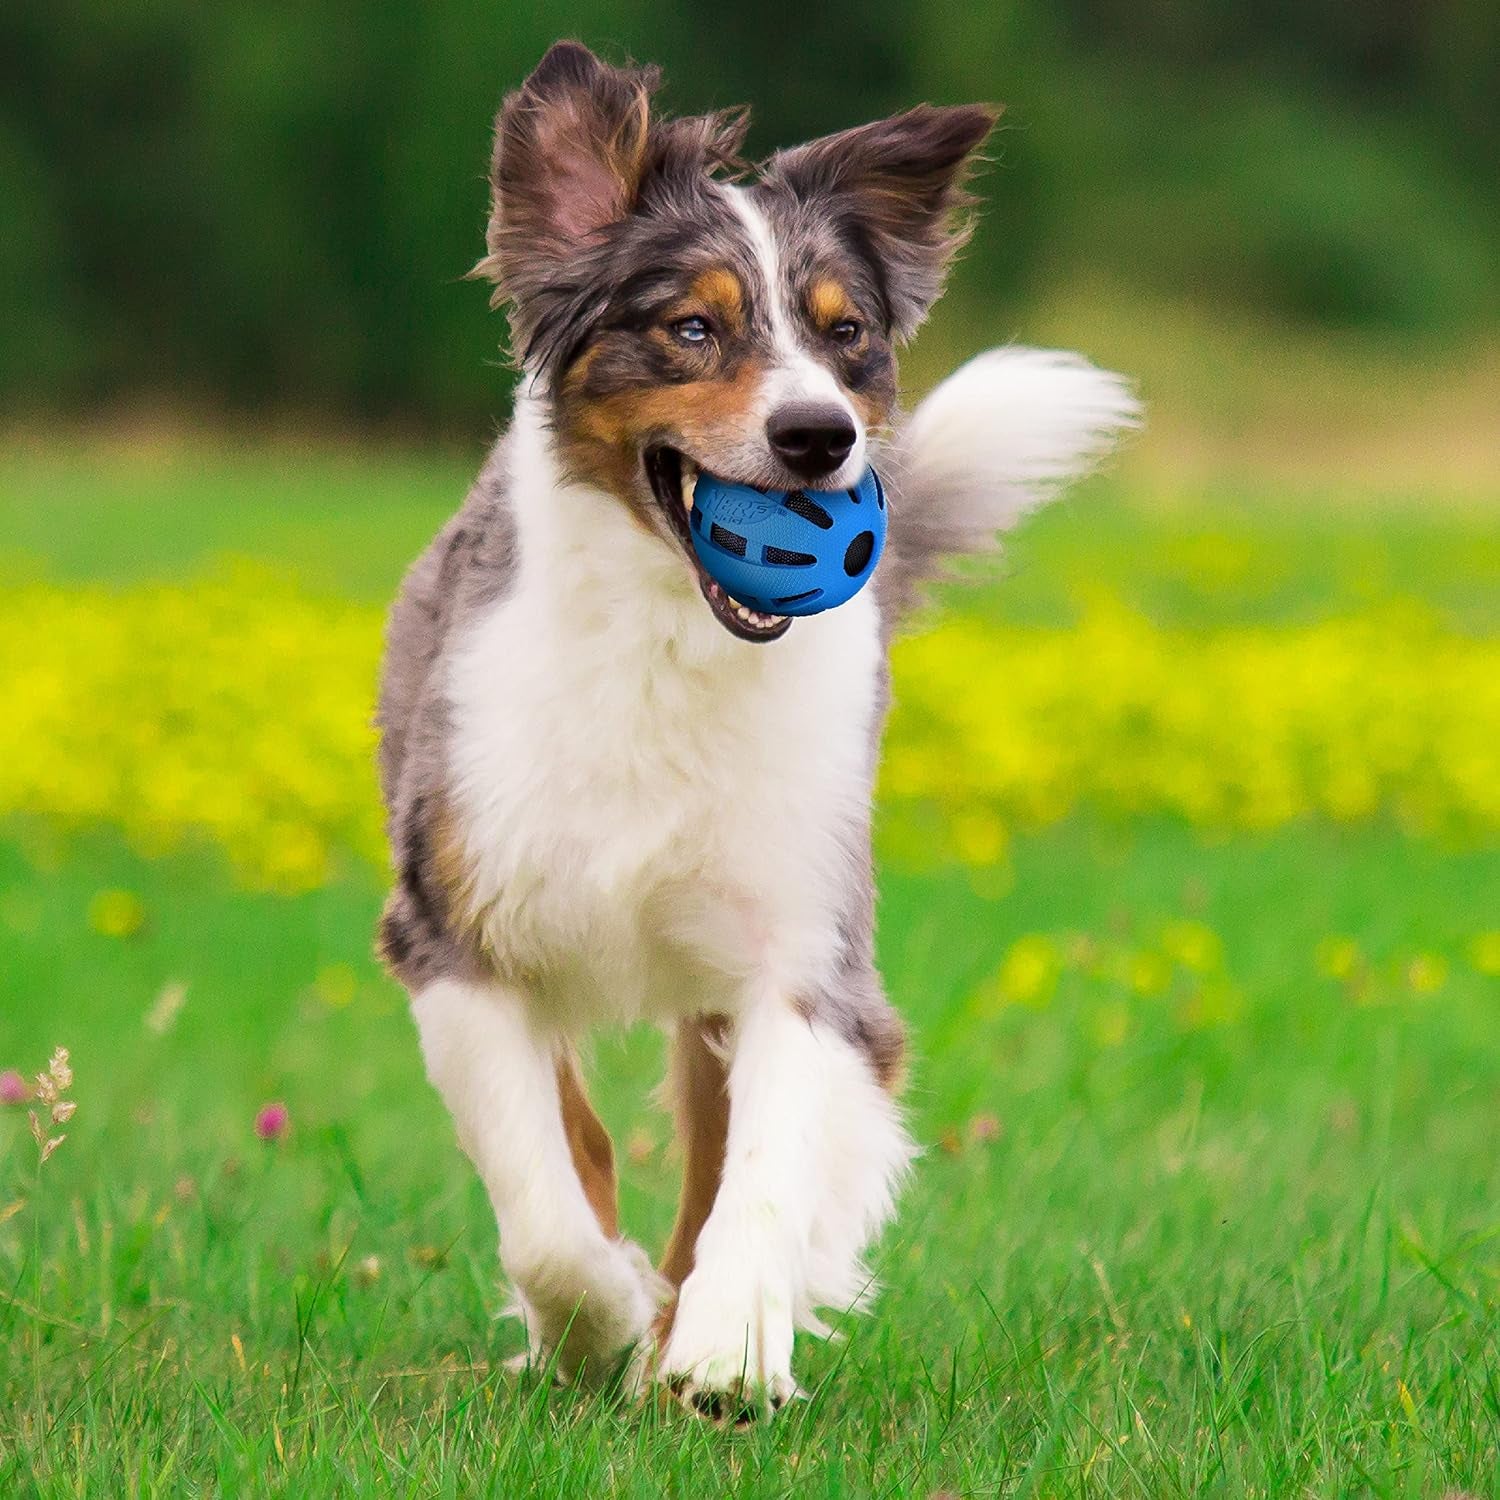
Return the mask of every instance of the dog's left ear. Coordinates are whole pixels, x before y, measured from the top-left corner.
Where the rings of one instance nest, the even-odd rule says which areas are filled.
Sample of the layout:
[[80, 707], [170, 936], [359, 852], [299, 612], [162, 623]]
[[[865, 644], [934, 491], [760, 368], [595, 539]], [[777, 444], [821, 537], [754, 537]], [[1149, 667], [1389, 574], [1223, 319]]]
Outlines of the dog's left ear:
[[765, 170], [765, 180], [804, 201], [817, 201], [847, 225], [855, 242], [866, 241], [885, 278], [889, 320], [892, 330], [903, 339], [915, 331], [941, 292], [948, 263], [971, 234], [970, 197], [964, 187], [977, 151], [991, 132], [1001, 112], [993, 106], [977, 105], [945, 107], [922, 105], [892, 117], [823, 138], [773, 156]]

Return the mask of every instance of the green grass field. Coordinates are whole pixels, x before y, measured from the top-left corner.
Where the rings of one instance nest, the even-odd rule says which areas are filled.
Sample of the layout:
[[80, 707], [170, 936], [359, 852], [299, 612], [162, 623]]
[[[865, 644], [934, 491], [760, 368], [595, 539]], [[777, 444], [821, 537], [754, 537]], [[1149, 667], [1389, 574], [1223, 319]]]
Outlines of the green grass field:
[[[913, 1124], [926, 1149], [876, 1264], [886, 1289], [873, 1319], [842, 1319], [842, 1342], [799, 1347], [799, 1374], [811, 1395], [765, 1428], [740, 1433], [506, 1371], [518, 1330], [501, 1320], [493, 1219], [422, 1071], [402, 998], [369, 957], [380, 876], [352, 861], [335, 882], [295, 896], [240, 890], [212, 849], [145, 858], [108, 827], [67, 834], [40, 818], [0, 826], [0, 1067], [35, 1072], [56, 1044], [71, 1048], [78, 1108], [61, 1149], [39, 1169], [23, 1109], [0, 1113], [0, 1495], [351, 1494], [542, 1496], [1395, 1496], [1500, 1496], [1500, 862], [1492, 839], [1412, 839], [1384, 818], [1346, 827], [1302, 822], [1229, 838], [1160, 818], [1078, 817], [1014, 837], [1004, 871], [904, 862], [883, 872], [880, 945], [889, 987], [914, 1027]], [[1001, 582], [968, 607], [1004, 620], [1057, 622], [1102, 588], [1168, 625], [1259, 628], [1400, 598], [1428, 601], [1455, 632], [1500, 631], [1494, 513], [1289, 509], [1239, 493], [1164, 511], [1100, 486], [1023, 533]], [[33, 452], [0, 460], [5, 573], [70, 582], [192, 577], [221, 551], [257, 555], [350, 599], [379, 600], [462, 485], [462, 463], [199, 455], [153, 465]], [[661, 1071], [660, 1040], [646, 1033], [600, 1039], [592, 1072], [622, 1158], [624, 1221], [651, 1246], [670, 1223], [676, 1174], [665, 1118], [645, 1098]], [[274, 1145], [254, 1138], [254, 1112], [272, 1098], [288, 1103], [291, 1131]]]

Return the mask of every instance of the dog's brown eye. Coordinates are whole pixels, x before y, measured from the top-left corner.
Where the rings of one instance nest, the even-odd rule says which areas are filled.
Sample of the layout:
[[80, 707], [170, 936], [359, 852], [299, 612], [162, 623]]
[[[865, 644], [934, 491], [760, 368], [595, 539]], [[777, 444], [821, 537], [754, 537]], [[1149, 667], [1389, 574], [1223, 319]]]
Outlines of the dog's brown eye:
[[680, 320], [671, 325], [675, 335], [684, 342], [693, 345], [701, 345], [711, 337], [712, 330], [707, 320], [703, 317], [694, 315]]
[[851, 345], [857, 341], [861, 332], [861, 324], [855, 320], [847, 319], [833, 324], [828, 332], [837, 344]]

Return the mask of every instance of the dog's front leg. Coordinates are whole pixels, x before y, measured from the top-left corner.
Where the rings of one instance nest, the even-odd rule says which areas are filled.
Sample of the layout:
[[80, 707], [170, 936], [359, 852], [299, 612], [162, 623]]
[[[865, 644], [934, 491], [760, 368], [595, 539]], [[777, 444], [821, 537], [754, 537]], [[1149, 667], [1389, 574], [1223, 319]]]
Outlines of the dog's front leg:
[[412, 1000], [428, 1074], [452, 1113], [461, 1144], [484, 1180], [499, 1224], [501, 1260], [516, 1292], [533, 1361], [557, 1352], [560, 1369], [570, 1374], [584, 1364], [596, 1376], [645, 1333], [655, 1315], [660, 1283], [641, 1248], [614, 1235], [611, 1179], [608, 1206], [592, 1200], [581, 1179], [565, 1111], [588, 1108], [566, 1070], [572, 1064], [554, 1040], [537, 1030], [523, 993], [505, 986], [444, 979], [424, 987]]
[[807, 1310], [808, 1271], [824, 1173], [829, 1074], [839, 1065], [830, 1052], [844, 1044], [788, 1003], [767, 997], [748, 1006], [726, 1036], [729, 1117], [721, 1183], [712, 1209], [696, 1241], [691, 1270], [683, 1282], [669, 1334], [658, 1356], [656, 1375], [705, 1415], [742, 1419], [779, 1406], [794, 1393], [791, 1365], [795, 1323]]

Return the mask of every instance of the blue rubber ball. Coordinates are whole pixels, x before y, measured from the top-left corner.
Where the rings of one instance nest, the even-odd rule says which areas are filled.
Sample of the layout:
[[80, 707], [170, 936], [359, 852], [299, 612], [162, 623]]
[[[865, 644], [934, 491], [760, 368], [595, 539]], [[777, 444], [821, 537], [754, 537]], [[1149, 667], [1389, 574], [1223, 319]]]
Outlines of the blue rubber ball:
[[694, 549], [706, 572], [735, 599], [762, 613], [792, 616], [814, 615], [847, 602], [869, 581], [880, 559], [886, 539], [888, 512], [883, 488], [874, 470], [868, 467], [857, 483], [847, 490], [764, 491], [700, 472], [694, 494], [690, 527]]

